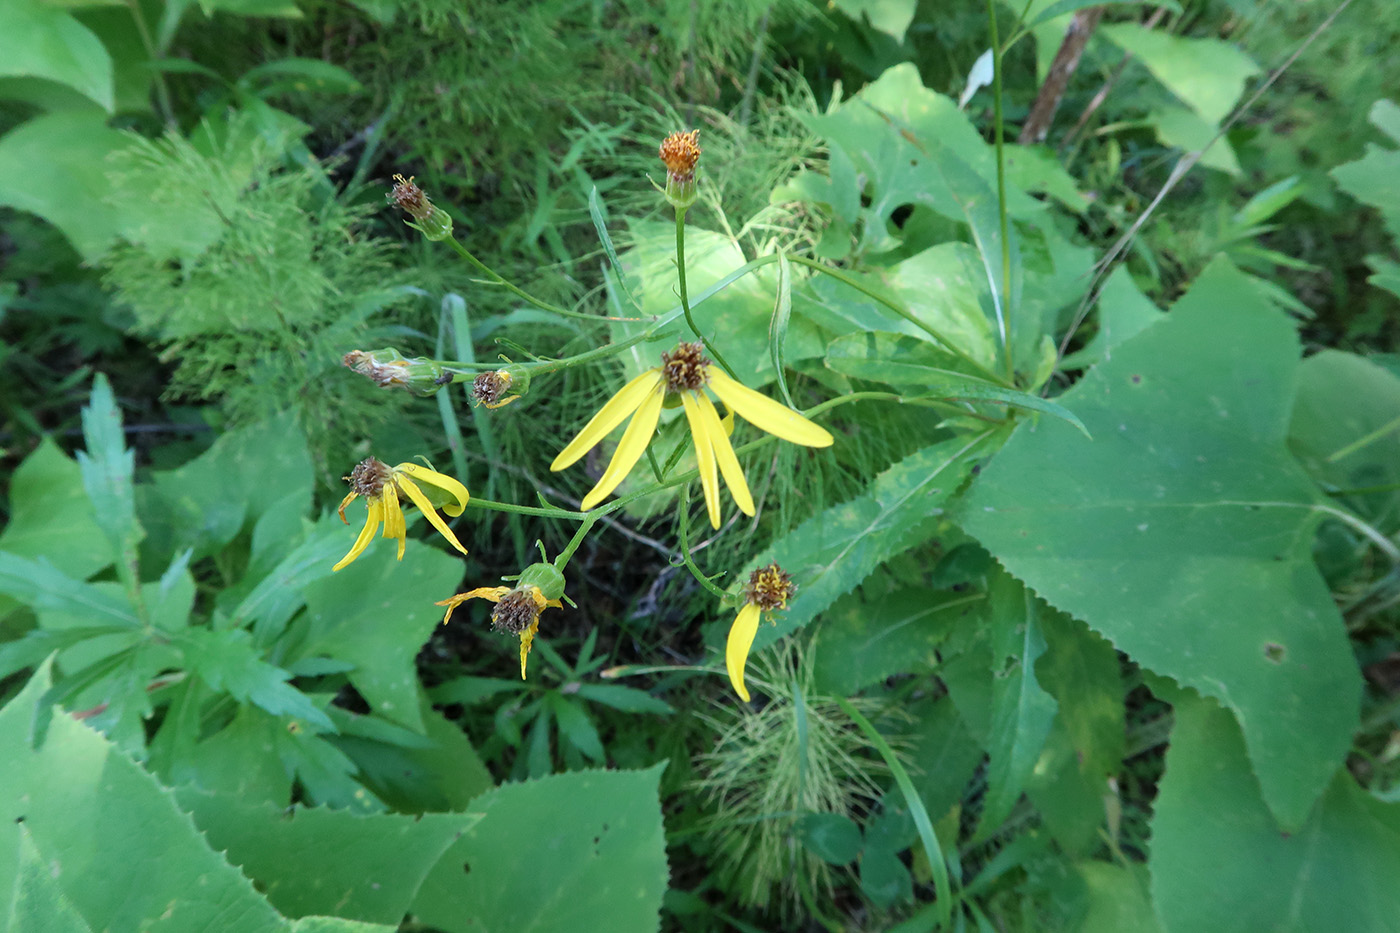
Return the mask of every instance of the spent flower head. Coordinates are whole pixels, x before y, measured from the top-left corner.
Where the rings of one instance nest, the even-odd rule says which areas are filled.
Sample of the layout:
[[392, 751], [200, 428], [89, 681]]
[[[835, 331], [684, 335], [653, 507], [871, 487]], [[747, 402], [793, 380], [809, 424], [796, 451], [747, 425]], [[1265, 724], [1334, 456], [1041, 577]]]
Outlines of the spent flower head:
[[357, 497], [364, 496], [368, 507], [366, 522], [350, 551], [332, 569], [336, 572], [354, 561], [366, 548], [382, 523], [383, 537], [398, 539], [398, 559], [402, 561], [406, 546], [406, 523], [399, 497], [406, 496], [424, 514], [436, 530], [464, 555], [468, 552], [438, 514], [434, 505], [419, 484], [425, 484], [447, 494], [452, 499], [441, 506], [443, 512], [454, 517], [461, 514], [470, 499], [467, 489], [455, 479], [418, 464], [404, 463], [391, 467], [371, 456], [359, 463], [345, 479], [351, 485], [351, 492], [344, 497], [338, 509], [341, 519], [347, 523], [345, 508]]
[[402, 388], [418, 396], [425, 397], [434, 394], [452, 379], [451, 375], [440, 362], [423, 357], [406, 359], [393, 347], [370, 351], [355, 350], [345, 354], [342, 360], [343, 365], [368, 378], [381, 388]]
[[439, 241], [451, 237], [453, 230], [453, 223], [450, 216], [443, 210], [435, 205], [415, 182], [413, 177], [405, 178], [400, 174], [394, 174], [395, 185], [386, 197], [389, 202], [412, 216], [417, 223], [408, 224], [418, 230], [430, 241]]
[[742, 591], [744, 602], [731, 626], [726, 645], [726, 665], [731, 684], [742, 700], [749, 702], [750, 696], [745, 684], [745, 666], [763, 613], [770, 613], [787, 608], [788, 601], [795, 595], [796, 587], [790, 575], [781, 569], [777, 563], [771, 563], [752, 572]]
[[514, 586], [481, 587], [437, 602], [436, 605], [447, 607], [442, 623], [446, 625], [456, 607], [476, 597], [496, 603], [491, 615], [493, 629], [514, 634], [520, 638], [520, 663], [521, 679], [525, 680], [527, 659], [538, 628], [540, 615], [545, 608], [560, 608], [564, 589], [564, 578], [561, 572], [550, 563], [537, 563], [529, 566], [516, 578]]
[[704, 356], [702, 343], [681, 343], [673, 350], [662, 354], [661, 364], [628, 382], [595, 415], [554, 460], [550, 469], [557, 472], [573, 464], [630, 415], [631, 419], [604, 474], [582, 501], [583, 510], [591, 509], [613, 492], [641, 457], [655, 429], [666, 396], [679, 396], [691, 431], [710, 520], [714, 529], [720, 527], [719, 476], [723, 477], [741, 511], [750, 516], [756, 514], [752, 496], [720, 416], [704, 390], [710, 389], [728, 408], [758, 428], [784, 440], [810, 447], [825, 447], [834, 443], [830, 433], [796, 412], [736, 381]]
[[512, 395], [506, 394], [517, 381], [516, 375], [505, 369], [480, 373], [474, 378], [471, 393], [474, 404], [483, 405], [489, 409], [499, 408], [519, 399], [525, 387], [521, 384], [519, 393]]
[[698, 144], [698, 129], [687, 132], [674, 132], [663, 140], [659, 148], [659, 156], [667, 168], [667, 178], [664, 193], [669, 203], [678, 210], [684, 210], [693, 204], [697, 198], [696, 166], [702, 151]]

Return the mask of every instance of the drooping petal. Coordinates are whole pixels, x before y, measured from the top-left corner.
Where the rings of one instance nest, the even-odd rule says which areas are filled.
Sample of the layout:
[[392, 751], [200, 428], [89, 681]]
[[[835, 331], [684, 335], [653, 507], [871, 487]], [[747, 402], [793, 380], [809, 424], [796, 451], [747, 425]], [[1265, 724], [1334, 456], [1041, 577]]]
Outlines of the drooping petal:
[[659, 369], [652, 369], [631, 380], [600, 409], [573, 440], [562, 450], [551, 464], [550, 471], [559, 471], [573, 464], [597, 444], [609, 433], [650, 398], [650, 393], [663, 384], [663, 378]]
[[538, 616], [525, 631], [520, 636], [520, 662], [521, 676], [522, 680], [526, 680], [526, 665], [528, 656], [536, 633], [539, 627], [539, 621]]
[[750, 694], [745, 685], [744, 675], [747, 658], [756, 634], [761, 615], [760, 607], [747, 602], [739, 611], [729, 633], [726, 646], [726, 664], [731, 684], [741, 699], [747, 703], [750, 699]]
[[697, 404], [701, 417], [706, 423], [719, 469], [739, 509], [745, 514], [751, 516], [755, 515], [755, 508], [749, 488], [726, 431], [713, 405], [705, 395], [697, 394]]
[[658, 373], [651, 395], [643, 399], [622, 437], [612, 459], [602, 477], [581, 503], [581, 507], [585, 512], [595, 506], [609, 495], [622, 481], [641, 457], [655, 430], [665, 396], [665, 392]]
[[[410, 463], [402, 463], [393, 468], [395, 474], [406, 474], [416, 482], [425, 483], [443, 490], [452, 496], [457, 502], [448, 502], [438, 507], [445, 513], [453, 517], [459, 516], [470, 500], [469, 492], [464, 485], [454, 478], [418, 464]], [[414, 501], [426, 515], [429, 511], [415, 497]]]
[[382, 503], [380, 499], [367, 499], [368, 507], [366, 521], [353, 546], [346, 556], [333, 566], [333, 572], [338, 571], [356, 559], [365, 549], [373, 537], [383, 519]]
[[433, 526], [436, 530], [464, 555], [468, 553], [452, 531], [442, 520], [426, 496], [413, 480], [406, 475], [400, 475], [397, 479], [397, 483]]
[[496, 587], [480, 587], [464, 593], [457, 594], [445, 600], [435, 602], [435, 605], [447, 607], [442, 624], [447, 624], [455, 608], [469, 600], [476, 598], [483, 598], [495, 603], [510, 591], [510, 587], [502, 586]]
[[343, 523], [349, 524], [344, 513], [345, 508], [360, 494], [352, 490], [344, 498], [340, 504], [338, 509], [338, 513]]
[[397, 488], [393, 482], [386, 482], [382, 491], [384, 522], [383, 538], [396, 538], [398, 542], [397, 559], [402, 560], [406, 547], [406, 522], [401, 506], [398, 501]]
[[823, 428], [803, 416], [768, 397], [734, 380], [717, 367], [709, 367], [709, 386], [722, 401], [741, 417], [762, 430], [779, 438], [807, 447], [824, 447], [833, 444], [833, 436]]
[[695, 397], [696, 393], [687, 391], [680, 394], [691, 432], [697, 459], [697, 464], [709, 518], [713, 528], [719, 529], [721, 512], [714, 450], [708, 422], [704, 420]]

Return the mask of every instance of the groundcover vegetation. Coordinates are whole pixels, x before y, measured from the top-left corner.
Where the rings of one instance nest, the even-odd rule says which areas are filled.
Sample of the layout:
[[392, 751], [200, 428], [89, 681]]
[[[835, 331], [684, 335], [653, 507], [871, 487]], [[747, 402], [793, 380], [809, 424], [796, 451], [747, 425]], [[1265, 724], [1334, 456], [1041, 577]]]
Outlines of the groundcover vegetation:
[[1400, 10], [1391, 0], [1124, 0], [620, 0], [490, 3], [479, 0], [7, 0], [0, 13], [0, 826], [0, 929], [19, 931], [936, 931], [1360, 931], [1400, 929]]

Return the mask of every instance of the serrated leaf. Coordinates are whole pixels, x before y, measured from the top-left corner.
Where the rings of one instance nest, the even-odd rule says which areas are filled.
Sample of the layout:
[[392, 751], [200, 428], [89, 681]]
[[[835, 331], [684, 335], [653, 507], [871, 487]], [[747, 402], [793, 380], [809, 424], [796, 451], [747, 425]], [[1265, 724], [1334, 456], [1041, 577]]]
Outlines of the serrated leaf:
[[1380, 803], [1358, 787], [1344, 768], [1333, 777], [1319, 804], [1293, 833], [1280, 833], [1256, 783], [1239, 728], [1228, 713], [1213, 702], [1182, 692], [1173, 698], [1175, 721], [1152, 818], [1151, 888], [1158, 916], [1166, 933], [1232, 929], [1305, 933], [1323, 930], [1393, 930], [1400, 915], [1400, 890], [1392, 881], [1400, 875], [1400, 805]]
[[516, 933], [625, 933], [657, 930], [661, 901], [667, 885], [664, 835], [658, 796], [658, 783], [664, 764], [644, 771], [573, 772], [499, 787], [473, 800], [470, 811], [485, 814], [441, 859], [416, 896], [411, 910], [418, 920], [449, 933], [507, 929]]
[[1116, 23], [1098, 26], [1099, 33], [1139, 59], [1157, 79], [1209, 124], [1218, 127], [1240, 98], [1246, 81], [1260, 72], [1259, 68], [1237, 45], [1211, 38], [1191, 38], [1175, 36], [1165, 31], [1147, 29], [1135, 23]]
[[1087, 432], [1082, 423], [1072, 412], [1054, 402], [957, 371], [958, 359], [925, 341], [907, 336], [883, 332], [867, 332], [840, 337], [830, 345], [826, 360], [827, 367], [850, 377], [868, 379], [904, 388], [910, 396], [965, 401], [989, 401], [1053, 415]]
[[855, 593], [837, 600], [823, 615], [815, 636], [814, 682], [819, 691], [832, 695], [850, 696], [872, 684], [901, 673], [933, 669], [938, 663], [937, 649], [955, 623], [969, 610], [969, 598], [962, 594], [933, 591], [921, 586], [905, 588], [868, 601]]
[[792, 576], [799, 589], [786, 610], [775, 614], [776, 625], [760, 625], [753, 648], [762, 648], [805, 625], [867, 577], [877, 566], [929, 537], [945, 503], [965, 480], [975, 459], [988, 448], [991, 431], [969, 440], [956, 439], [938, 443], [911, 454], [874, 478], [865, 494], [818, 514], [772, 544], [747, 564], [737, 578], [745, 580], [754, 569], [775, 562]]
[[264, 660], [254, 645], [251, 634], [244, 630], [214, 630], [195, 627], [180, 635], [173, 643], [181, 650], [191, 673], [197, 675], [217, 691], [224, 692], [239, 702], [250, 702], [274, 716], [290, 716], [300, 718], [326, 731], [334, 731], [334, 724], [307, 696], [288, 683], [290, 674]]
[[399, 922], [427, 873], [459, 835], [480, 819], [474, 814], [358, 814], [340, 810], [277, 807], [186, 787], [175, 788], [176, 799], [214, 847], [258, 884], [271, 903], [286, 916], [299, 917], [317, 914], [385, 924]]
[[462, 566], [457, 558], [416, 541], [408, 541], [403, 562], [397, 561], [390, 541], [366, 553], [343, 571], [308, 584], [305, 594], [310, 630], [300, 655], [320, 655], [354, 663], [357, 667], [347, 675], [376, 713], [421, 732], [415, 657], [443, 617], [434, 602], [452, 596], [461, 580]]
[[106, 375], [99, 373], [94, 379], [90, 402], [81, 412], [86, 450], [76, 454], [84, 486], [92, 505], [97, 524], [109, 541], [119, 569], [128, 568], [135, 574], [136, 546], [144, 535], [135, 515], [134, 490], [134, 452], [126, 448], [121, 418]]
[[424, 729], [421, 747], [397, 746], [364, 739], [343, 725], [335, 743], [358, 765], [360, 780], [392, 808], [405, 813], [456, 811], [466, 810], [471, 799], [491, 788], [495, 783], [475, 749], [461, 728], [430, 707], [425, 700], [422, 710]]
[[1009, 570], [1055, 606], [1084, 620], [1142, 665], [1222, 700], [1239, 715], [1268, 802], [1285, 827], [1299, 825], [1343, 758], [1359, 712], [1360, 681], [1341, 618], [1310, 557], [1309, 540], [1318, 520], [1316, 490], [1282, 445], [1299, 348], [1292, 326], [1241, 273], [1220, 260], [1212, 264], [1166, 319], [1124, 344], [1064, 396], [1095, 436], [1091, 443], [1057, 420], [1022, 426], [979, 477], [959, 511], [961, 521]]
[[16, 851], [21, 831], [28, 831], [41, 858], [80, 915], [94, 929], [186, 933], [213, 933], [235, 929], [243, 933], [285, 933], [289, 927], [236, 869], [209, 848], [186, 813], [181, 812], [171, 793], [91, 729], [61, 711], [53, 716], [46, 738], [36, 749], [27, 738], [38, 700], [50, 684], [47, 664], [0, 713], [0, 746], [8, 750], [0, 774], [0, 849]]

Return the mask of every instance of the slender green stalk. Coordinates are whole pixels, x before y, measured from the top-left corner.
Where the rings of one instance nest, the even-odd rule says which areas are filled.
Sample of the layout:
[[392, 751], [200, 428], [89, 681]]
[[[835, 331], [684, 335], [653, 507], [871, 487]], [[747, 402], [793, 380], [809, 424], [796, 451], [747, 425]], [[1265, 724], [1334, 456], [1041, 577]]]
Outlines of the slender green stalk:
[[583, 519], [569, 543], [553, 562], [553, 566], [562, 573], [575, 552], [602, 513], [591, 512], [585, 514]]
[[723, 357], [699, 329], [693, 318], [689, 302], [686, 275], [684, 221], [686, 209], [679, 207], [676, 211], [676, 257], [678, 276], [679, 294], [685, 319], [692, 332], [700, 339], [706, 349], [731, 377], [738, 378], [736, 373]]
[[995, 5], [996, 0], [985, 0], [988, 13], [990, 42], [993, 55], [994, 133], [997, 168], [998, 209], [999, 214], [1002, 268], [1001, 293], [1001, 326], [1006, 374], [1009, 384], [1014, 384], [1015, 377], [1011, 343], [1009, 318], [1012, 312], [1009, 305], [1011, 270], [1005, 174], [1005, 161], [1002, 60], [1003, 50], [1000, 46]]
[[689, 543], [689, 515], [690, 487], [688, 483], [682, 488], [680, 505], [678, 511], [678, 526], [680, 542], [680, 553], [686, 567], [697, 581], [719, 599], [724, 600], [728, 595], [703, 574], [693, 560]]
[[454, 236], [448, 235], [445, 240], [455, 251], [490, 279], [492, 283], [500, 286], [530, 304], [541, 309], [567, 317], [598, 321], [597, 315], [569, 310], [531, 295], [514, 285], [478, 259], [470, 252]]

